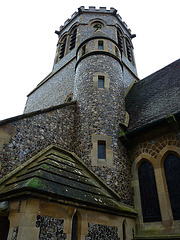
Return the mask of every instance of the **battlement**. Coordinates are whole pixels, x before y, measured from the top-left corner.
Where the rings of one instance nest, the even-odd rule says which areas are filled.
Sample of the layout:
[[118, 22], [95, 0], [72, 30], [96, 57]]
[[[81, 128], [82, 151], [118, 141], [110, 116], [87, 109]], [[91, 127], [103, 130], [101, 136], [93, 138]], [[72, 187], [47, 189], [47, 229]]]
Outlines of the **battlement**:
[[130, 33], [131, 33], [131, 29], [129, 29], [127, 25], [123, 20], [122, 22], [122, 17], [118, 14], [116, 9], [112, 7], [108, 10], [108, 9], [105, 8], [107, 7], [99, 7], [98, 9], [94, 6], [89, 6], [89, 8], [87, 9], [83, 6], [82, 6], [78, 8], [78, 11], [74, 12], [71, 16], [71, 18], [68, 18], [64, 23], [64, 25], [61, 25], [59, 29], [60, 32], [59, 33], [72, 21], [75, 17], [83, 13], [102, 13], [111, 14], [117, 17], [118, 19], [121, 23], [129, 32]]

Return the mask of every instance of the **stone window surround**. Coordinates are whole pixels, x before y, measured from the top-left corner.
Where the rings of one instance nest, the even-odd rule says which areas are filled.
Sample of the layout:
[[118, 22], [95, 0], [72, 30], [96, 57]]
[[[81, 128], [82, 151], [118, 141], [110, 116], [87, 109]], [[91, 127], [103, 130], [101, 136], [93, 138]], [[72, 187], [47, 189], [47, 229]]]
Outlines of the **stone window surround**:
[[102, 19], [100, 18], [95, 18], [91, 20], [88, 22], [88, 27], [93, 28], [95, 28], [93, 27], [97, 24], [101, 24], [102, 28], [106, 28], [107, 27], [107, 23]]
[[[92, 142], [93, 146], [91, 152], [92, 166], [113, 166], [113, 150], [111, 149], [112, 137], [104, 135], [100, 135], [94, 134], [92, 136]], [[106, 141], [106, 159], [98, 159], [98, 140]]]
[[[108, 74], [107, 73], [99, 72], [95, 72], [93, 75], [93, 87], [95, 90], [99, 90], [103, 91], [106, 90], [104, 91], [109, 91], [110, 83], [110, 79]], [[98, 76], [103, 76], [104, 78], [104, 88], [98, 88]]]
[[73, 93], [71, 92], [72, 93], [68, 94], [64, 102], [64, 103], [68, 103], [72, 101], [73, 99]]
[[[133, 177], [132, 184], [134, 188], [134, 198], [135, 206], [138, 212], [138, 216], [139, 220], [138, 221], [140, 230], [145, 231], [151, 230], [152, 228], [161, 231], [165, 229], [171, 229], [172, 227], [176, 229], [179, 229], [180, 225], [180, 221], [178, 220], [174, 221], [172, 212], [171, 207], [166, 180], [164, 169], [164, 162], [167, 155], [171, 153], [180, 156], [180, 151], [177, 147], [173, 146], [165, 146], [159, 153], [157, 159], [154, 159], [151, 155], [147, 153], [143, 153], [138, 156], [134, 162], [132, 168], [132, 173]], [[139, 185], [138, 173], [138, 169], [143, 160], [149, 161], [152, 165], [154, 169], [157, 190], [159, 201], [160, 209], [162, 220], [162, 222], [146, 223], [143, 222], [142, 208], [141, 203], [141, 199]]]

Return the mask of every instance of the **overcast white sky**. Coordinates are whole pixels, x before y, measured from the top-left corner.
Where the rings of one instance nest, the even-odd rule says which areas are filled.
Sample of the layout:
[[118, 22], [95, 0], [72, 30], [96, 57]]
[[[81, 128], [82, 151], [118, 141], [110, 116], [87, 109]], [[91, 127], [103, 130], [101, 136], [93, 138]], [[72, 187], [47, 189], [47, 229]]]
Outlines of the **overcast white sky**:
[[179, 58], [180, 48], [180, 1], [178, 0], [97, 0], [25, 0], [2, 0], [0, 4], [0, 82], [0, 120], [22, 114], [26, 101], [28, 93], [35, 88], [37, 84], [51, 72], [53, 64], [56, 48], [58, 38], [54, 31], [59, 30], [59, 26], [64, 24], [65, 20], [70, 17], [81, 6], [90, 7], [88, 6], [105, 7], [109, 10], [111, 6], [117, 9], [123, 20], [137, 37], [133, 40], [136, 64], [139, 76], [141, 79], [171, 63]]

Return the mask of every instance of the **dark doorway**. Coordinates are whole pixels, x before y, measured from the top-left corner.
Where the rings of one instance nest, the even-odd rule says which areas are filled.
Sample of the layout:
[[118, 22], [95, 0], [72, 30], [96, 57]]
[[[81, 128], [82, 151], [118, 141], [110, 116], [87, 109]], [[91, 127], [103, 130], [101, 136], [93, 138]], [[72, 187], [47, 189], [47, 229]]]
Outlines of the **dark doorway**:
[[9, 229], [9, 222], [8, 217], [4, 216], [0, 216], [0, 240], [7, 240]]

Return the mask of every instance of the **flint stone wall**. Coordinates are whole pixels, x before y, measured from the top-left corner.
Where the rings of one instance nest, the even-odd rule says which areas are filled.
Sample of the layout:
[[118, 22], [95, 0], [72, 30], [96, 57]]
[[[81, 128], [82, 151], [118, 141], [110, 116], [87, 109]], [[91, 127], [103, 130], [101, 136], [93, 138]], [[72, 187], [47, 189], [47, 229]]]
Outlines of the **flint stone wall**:
[[5, 175], [30, 158], [42, 150], [50, 144], [54, 144], [58, 146], [67, 150], [72, 151], [72, 148], [74, 140], [73, 137], [74, 125], [75, 103], [65, 104], [63, 107], [47, 112], [36, 114], [38, 113], [31, 114], [31, 116], [24, 115], [23, 119], [18, 119], [16, 118], [0, 126], [0, 164], [0, 177]]
[[56, 106], [60, 104], [63, 104], [66, 98], [69, 94], [73, 92], [74, 87], [75, 71], [75, 65], [76, 61], [75, 59], [69, 63], [63, 68], [57, 72], [48, 80], [44, 83], [42, 85], [29, 95], [24, 112], [27, 113], [38, 110], [48, 108], [52, 106]]
[[110, 240], [108, 239], [115, 240], [120, 240], [120, 238], [118, 236], [118, 227], [114, 226], [107, 226], [98, 224], [88, 223], [88, 234], [85, 238], [85, 240]]
[[[128, 155], [127, 151], [121, 143], [118, 136], [119, 130], [119, 122], [123, 122], [125, 117], [124, 100], [124, 90], [122, 72], [119, 62], [110, 56], [102, 55], [95, 55], [91, 56], [88, 56], [79, 63], [76, 70], [76, 75], [74, 96], [77, 101], [77, 110], [79, 118], [75, 127], [76, 131], [75, 153], [102, 179], [121, 196], [121, 201], [127, 204], [132, 204], [133, 200], [133, 193], [131, 185], [131, 167], [128, 161]], [[111, 148], [113, 151], [113, 166], [92, 166], [91, 154], [92, 148], [92, 138], [93, 134], [99, 135], [110, 136], [112, 140]], [[108, 74], [110, 81], [109, 90], [105, 90], [94, 89], [93, 84], [93, 73], [100, 72]]]

